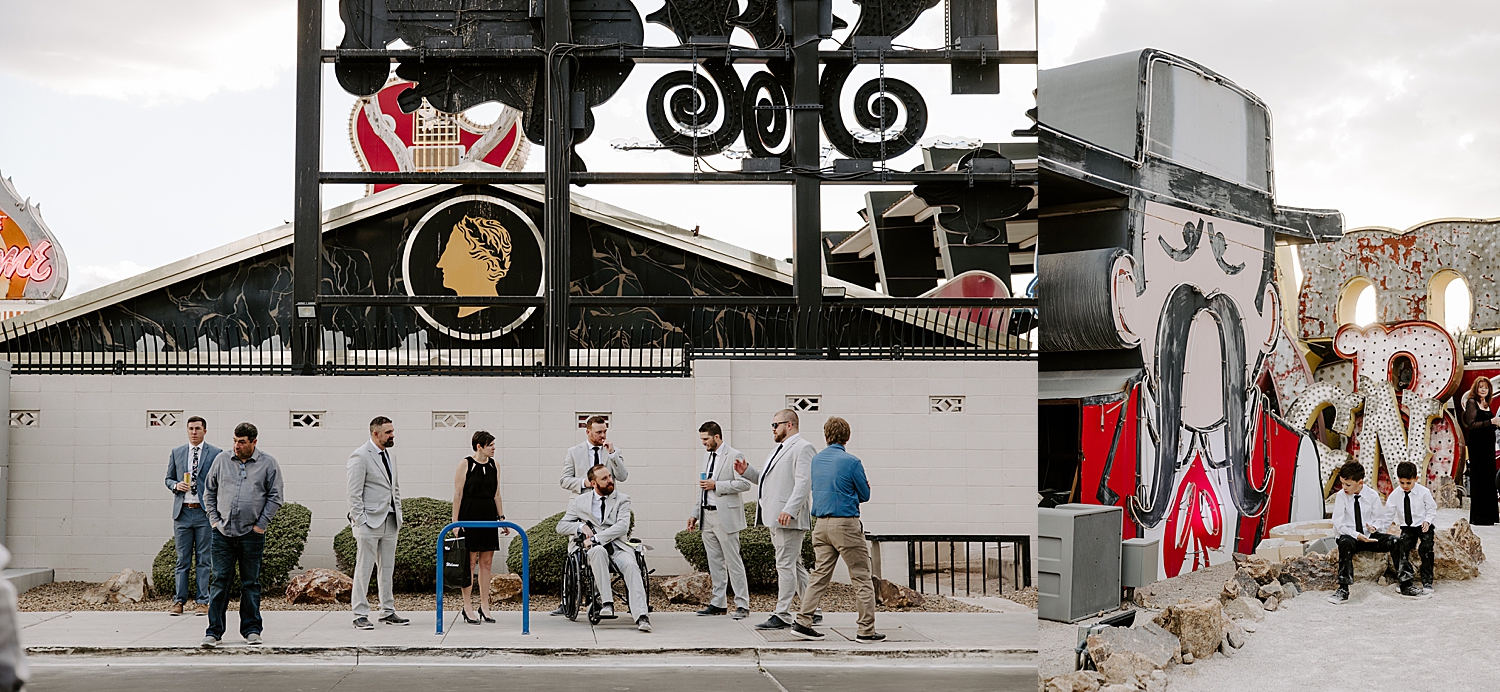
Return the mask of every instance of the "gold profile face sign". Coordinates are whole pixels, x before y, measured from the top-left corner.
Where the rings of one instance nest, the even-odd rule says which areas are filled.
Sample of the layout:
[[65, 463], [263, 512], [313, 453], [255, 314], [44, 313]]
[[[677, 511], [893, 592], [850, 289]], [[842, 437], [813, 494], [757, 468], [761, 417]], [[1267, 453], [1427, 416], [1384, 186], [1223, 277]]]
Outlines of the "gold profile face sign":
[[[482, 195], [468, 195], [447, 200], [425, 213], [410, 236], [403, 254], [402, 272], [407, 295], [444, 295], [486, 297], [542, 295], [545, 275], [542, 238], [532, 219], [504, 199]], [[435, 306], [416, 309], [424, 320], [447, 336], [468, 340], [482, 340], [502, 336], [519, 326], [535, 311], [535, 307], [501, 306]]]

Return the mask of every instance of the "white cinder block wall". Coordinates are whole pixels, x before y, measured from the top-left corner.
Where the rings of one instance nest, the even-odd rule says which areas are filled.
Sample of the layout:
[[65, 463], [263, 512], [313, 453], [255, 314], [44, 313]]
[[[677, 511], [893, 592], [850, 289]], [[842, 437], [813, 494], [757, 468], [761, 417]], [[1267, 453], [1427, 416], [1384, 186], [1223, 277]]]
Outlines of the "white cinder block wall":
[[[570, 495], [558, 486], [563, 450], [582, 439], [576, 413], [609, 412], [612, 440], [624, 453], [631, 476], [619, 486], [634, 499], [638, 536], [655, 547], [650, 560], [659, 575], [688, 570], [672, 543], [695, 499], [698, 425], [714, 419], [725, 427], [727, 440], [759, 466], [772, 449], [769, 421], [790, 395], [819, 396], [822, 410], [802, 415], [803, 432], [822, 448], [821, 425], [828, 415], [842, 415], [853, 425], [850, 450], [864, 460], [874, 493], [864, 512], [866, 530], [877, 533], [994, 533], [1035, 535], [1036, 366], [1030, 362], [699, 361], [691, 378], [109, 376], [23, 375], [12, 377], [12, 410], [39, 410], [38, 426], [11, 429], [7, 544], [15, 567], [53, 567], [59, 580], [100, 580], [127, 567], [149, 572], [151, 560], [171, 534], [171, 496], [164, 483], [168, 450], [186, 441], [185, 427], [148, 427], [148, 410], [180, 410], [209, 420], [209, 442], [229, 450], [234, 425], [245, 420], [258, 425], [260, 448], [278, 459], [285, 474], [285, 498], [308, 506], [315, 515], [302, 567], [334, 567], [332, 537], [345, 526], [344, 469], [349, 453], [368, 439], [367, 422], [378, 414], [393, 418], [397, 434], [396, 458], [404, 497], [452, 498], [452, 479], [474, 430], [485, 429], [496, 435], [507, 517], [525, 526], [564, 509]], [[468, 428], [433, 429], [432, 411], [468, 411]], [[962, 413], [931, 413], [930, 396], [965, 396]], [[290, 411], [325, 411], [321, 428], [290, 428]], [[884, 563], [904, 570], [904, 550], [891, 550]]]

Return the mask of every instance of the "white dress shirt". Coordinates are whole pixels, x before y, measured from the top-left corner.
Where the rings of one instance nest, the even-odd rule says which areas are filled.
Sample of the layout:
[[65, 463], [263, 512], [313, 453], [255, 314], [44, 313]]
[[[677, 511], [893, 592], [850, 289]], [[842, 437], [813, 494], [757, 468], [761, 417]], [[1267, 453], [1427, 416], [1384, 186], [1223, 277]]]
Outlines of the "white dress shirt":
[[1337, 491], [1333, 513], [1333, 522], [1337, 535], [1354, 537], [1358, 534], [1368, 536], [1367, 526], [1383, 527], [1389, 525], [1390, 521], [1385, 515], [1385, 509], [1377, 492], [1367, 484], [1358, 495], [1360, 508], [1361, 518], [1366, 526], [1355, 527], [1353, 496], [1343, 490]]
[[1412, 521], [1407, 523], [1405, 517], [1405, 500], [1408, 494], [1398, 485], [1387, 498], [1385, 509], [1390, 520], [1399, 526], [1410, 526], [1420, 528], [1424, 522], [1435, 524], [1437, 505], [1429, 489], [1419, 484], [1415, 484], [1410, 492]]

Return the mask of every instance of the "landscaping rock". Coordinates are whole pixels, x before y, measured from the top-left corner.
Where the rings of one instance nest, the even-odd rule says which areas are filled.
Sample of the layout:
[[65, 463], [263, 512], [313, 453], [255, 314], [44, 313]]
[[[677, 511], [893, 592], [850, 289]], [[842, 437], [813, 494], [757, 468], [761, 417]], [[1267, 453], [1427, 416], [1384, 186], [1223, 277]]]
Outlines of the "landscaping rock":
[[1229, 643], [1231, 647], [1237, 649], [1243, 647], [1248, 637], [1247, 632], [1236, 622], [1226, 616], [1224, 622], [1224, 626], [1225, 638]]
[[[1377, 582], [1391, 567], [1390, 555], [1382, 553], [1358, 552], [1353, 556], [1353, 579], [1357, 582]], [[1338, 551], [1331, 553], [1336, 570]]]
[[1193, 664], [1196, 658], [1193, 654], [1189, 653], [1184, 653], [1182, 656], [1182, 663], [1185, 665], [1189, 665]]
[[877, 578], [874, 581], [877, 603], [892, 608], [905, 608], [921, 606], [925, 600], [922, 594], [906, 586], [896, 584], [885, 579]]
[[1257, 581], [1247, 570], [1239, 569], [1234, 575], [1232, 580], [1237, 584], [1240, 597], [1251, 598], [1257, 598], [1261, 582]]
[[1295, 583], [1299, 592], [1312, 591], [1331, 591], [1337, 588], [1337, 557], [1335, 552], [1333, 555], [1311, 552], [1301, 557], [1284, 560], [1281, 566], [1281, 574]]
[[1138, 687], [1134, 683], [1130, 684], [1110, 684], [1100, 688], [1100, 692], [1138, 692]]
[[287, 604], [326, 604], [338, 602], [350, 603], [352, 595], [353, 583], [352, 578], [338, 570], [322, 568], [313, 568], [291, 579], [284, 590]]
[[1169, 606], [1154, 618], [1153, 622], [1178, 637], [1184, 653], [1189, 653], [1199, 658], [1207, 658], [1216, 650], [1223, 635], [1223, 608], [1217, 600], [1207, 599], [1197, 602], [1184, 602]]
[[710, 575], [706, 573], [698, 572], [671, 578], [663, 581], [661, 585], [670, 602], [707, 605], [712, 599], [712, 583]]
[[1279, 598], [1283, 592], [1283, 587], [1279, 581], [1272, 581], [1267, 583], [1260, 585], [1257, 595], [1263, 601], [1273, 597]]
[[1261, 620], [1264, 616], [1264, 608], [1261, 601], [1255, 598], [1237, 598], [1224, 604], [1223, 612], [1233, 620]]
[[1149, 677], [1144, 680], [1141, 688], [1146, 692], [1166, 692], [1167, 688], [1167, 678], [1165, 672], [1161, 670], [1154, 670]]
[[1434, 482], [1429, 484], [1429, 488], [1439, 508], [1446, 508], [1457, 509], [1462, 507], [1458, 486], [1452, 477], [1440, 477]]
[[1140, 627], [1132, 628], [1111, 627], [1089, 636], [1086, 642], [1086, 647], [1098, 670], [1110, 683], [1125, 683], [1133, 677], [1147, 677], [1152, 671], [1165, 668], [1178, 658], [1181, 645], [1177, 637], [1158, 626], [1148, 623]]
[[520, 603], [522, 596], [522, 587], [523, 583], [520, 575], [512, 574], [496, 574], [492, 576], [489, 591], [489, 598], [491, 603]]
[[1279, 609], [1280, 603], [1280, 598], [1273, 596], [1266, 599], [1263, 603], [1265, 612], [1273, 612]]
[[138, 603], [151, 598], [152, 592], [147, 576], [141, 572], [128, 568], [110, 577], [100, 586], [91, 589], [84, 594], [85, 601], [96, 604]]
[[1097, 692], [1105, 682], [1104, 676], [1097, 671], [1075, 671], [1062, 675], [1056, 676], [1045, 681], [1043, 688], [1045, 692]]
[[1258, 556], [1245, 555], [1236, 553], [1233, 557], [1236, 565], [1245, 572], [1259, 584], [1266, 584], [1276, 580], [1280, 573], [1280, 564]]
[[[1479, 565], [1486, 559], [1479, 539], [1473, 532], [1468, 519], [1460, 519], [1449, 529], [1436, 529], [1434, 536], [1434, 577], [1439, 580], [1455, 580], [1472, 579], [1479, 576]], [[1417, 551], [1413, 550], [1411, 554], [1414, 566], [1418, 565]]]

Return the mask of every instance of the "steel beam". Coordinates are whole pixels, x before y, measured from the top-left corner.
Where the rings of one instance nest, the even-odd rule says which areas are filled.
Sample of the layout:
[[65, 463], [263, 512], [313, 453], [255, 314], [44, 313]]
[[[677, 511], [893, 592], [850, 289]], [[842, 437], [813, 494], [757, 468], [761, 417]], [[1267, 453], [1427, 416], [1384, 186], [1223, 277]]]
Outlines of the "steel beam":
[[[320, 57], [322, 34], [322, 0], [297, 0], [296, 121], [295, 125], [294, 186], [293, 298], [296, 305], [291, 332], [293, 371], [302, 374], [315, 374], [319, 328], [315, 303], [320, 276], [321, 234], [321, 199], [319, 186], [321, 118], [321, 79], [323, 66]], [[303, 316], [310, 309], [312, 316]]]
[[571, 42], [570, 0], [544, 0], [543, 32], [547, 55], [543, 86], [545, 90], [545, 166], [544, 237], [546, 245], [545, 280], [545, 362], [548, 367], [561, 368], [568, 364], [568, 320], [569, 316], [571, 211], [569, 175], [573, 148], [573, 136], [571, 98], [570, 59], [557, 47]]

